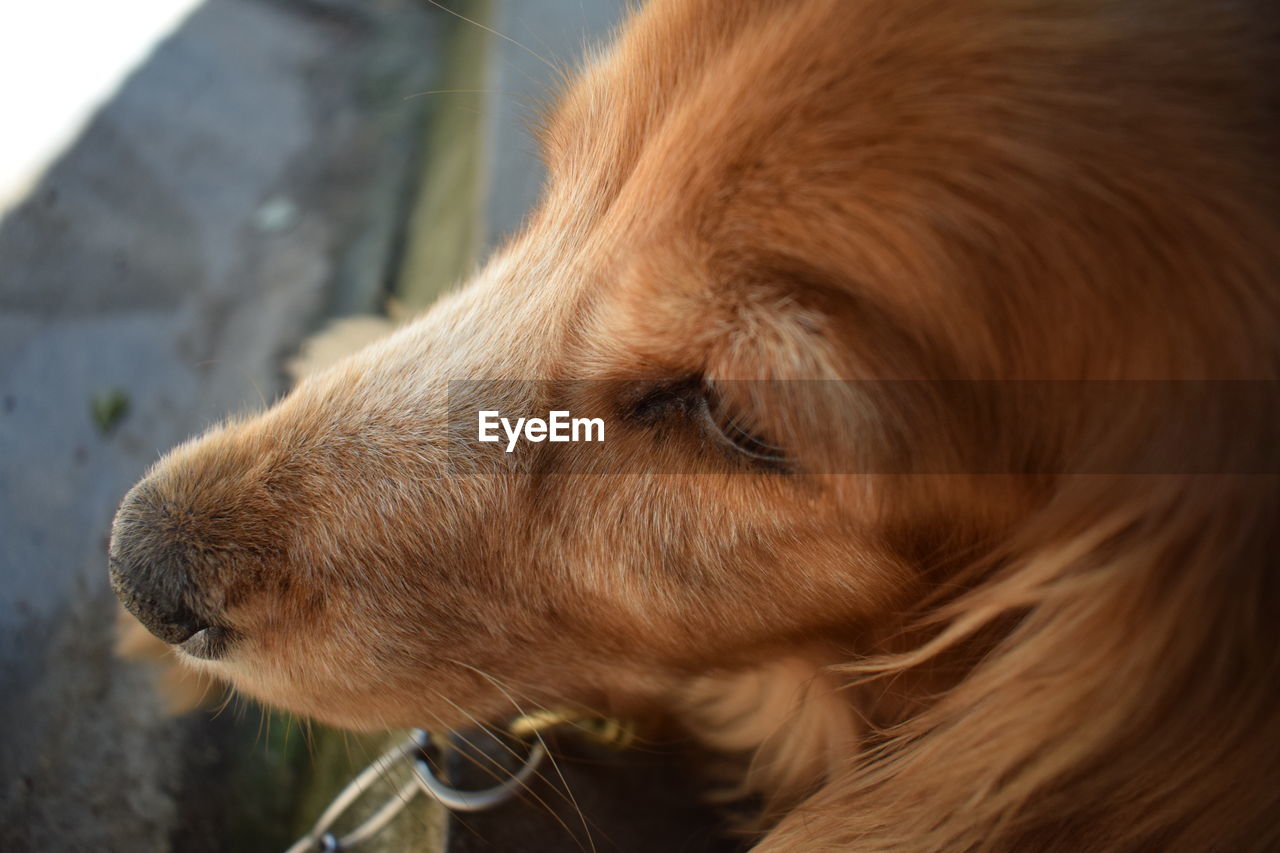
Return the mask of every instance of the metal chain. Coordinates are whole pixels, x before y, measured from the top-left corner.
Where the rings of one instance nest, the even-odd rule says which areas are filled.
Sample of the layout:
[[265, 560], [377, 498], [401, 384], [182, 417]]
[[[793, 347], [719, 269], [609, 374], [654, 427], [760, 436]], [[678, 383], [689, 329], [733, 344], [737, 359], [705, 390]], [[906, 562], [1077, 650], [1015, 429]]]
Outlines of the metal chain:
[[[483, 790], [464, 790], [448, 785], [435, 775], [426, 759], [426, 751], [431, 745], [430, 735], [424, 730], [416, 729], [366, 767], [337, 795], [308, 832], [288, 849], [285, 853], [335, 853], [349, 850], [377, 835], [420, 793], [430, 796], [452, 811], [471, 812], [489, 809], [510, 799], [526, 786], [547, 754], [540, 734], [551, 727], [568, 724], [595, 741], [621, 749], [631, 743], [634, 733], [630, 724], [609, 718], [584, 717], [567, 712], [543, 711], [518, 717], [509, 727], [509, 732], [530, 744], [530, 750], [520, 768], [502, 783]], [[377, 782], [406, 760], [410, 762], [412, 774], [375, 813], [346, 834], [338, 836], [331, 830], [337, 821]]]
[[[547, 753], [540, 739], [534, 742], [521, 768], [501, 784], [480, 791], [468, 791], [452, 787], [436, 777], [425, 758], [425, 750], [431, 745], [430, 736], [425, 730], [415, 729], [402, 741], [389, 749], [363, 770], [336, 796], [309, 831], [289, 848], [285, 853], [332, 853], [349, 850], [378, 834], [420, 793], [426, 793], [452, 811], [477, 811], [491, 808], [509, 799], [528, 783]], [[410, 761], [413, 773], [375, 813], [346, 834], [338, 836], [332, 830], [338, 819], [356, 803], [373, 785], [405, 760]]]

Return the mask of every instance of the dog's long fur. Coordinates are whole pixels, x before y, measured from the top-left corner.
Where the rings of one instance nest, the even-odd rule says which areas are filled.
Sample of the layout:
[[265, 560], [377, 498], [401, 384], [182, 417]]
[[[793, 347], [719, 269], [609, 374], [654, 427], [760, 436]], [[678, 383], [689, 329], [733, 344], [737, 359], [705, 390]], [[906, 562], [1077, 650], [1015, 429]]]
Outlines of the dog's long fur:
[[[273, 409], [177, 449], [134, 490], [117, 519], [112, 562], [121, 567], [186, 548], [191, 604], [236, 632], [226, 658], [195, 663], [263, 699], [343, 725], [461, 724], [508, 715], [515, 705], [577, 703], [608, 710], [665, 705], [718, 747], [755, 754], [743, 785], [771, 804], [758, 851], [1264, 850], [1280, 848], [1280, 594], [1277, 481], [1269, 466], [1280, 410], [1229, 394], [1209, 397], [1191, 426], [1166, 423], [1155, 383], [1134, 382], [1122, 417], [1107, 399], [1010, 396], [985, 415], [941, 398], [938, 382], [898, 382], [889, 396], [866, 396], [855, 383], [804, 409], [758, 390], [733, 401], [796, 458], [797, 476], [744, 472], [599, 476], [561, 474], [545, 454], [514, 475], [456, 447], [446, 429], [444, 378], [611, 379], [643, 396], [673, 377], [729, 379], [1275, 380], [1280, 366], [1280, 111], [1277, 19], [1266, 3], [1183, 0], [654, 0], [567, 91], [543, 134], [551, 182], [527, 229], [464, 288], [406, 329], [302, 385]], [[611, 426], [610, 451], [672, 472], [707, 452], [679, 405]], [[870, 472], [895, 452], [945, 474], [803, 474], [817, 458]], [[1061, 474], [1070, 471], [1130, 472], [1136, 459], [1167, 459], [1191, 446], [1209, 473]], [[583, 404], [625, 413], [633, 400], [600, 386]], [[964, 474], [954, 463], [977, 451], [998, 470], [1050, 473]], [[527, 390], [510, 407], [545, 412], [548, 401]]]

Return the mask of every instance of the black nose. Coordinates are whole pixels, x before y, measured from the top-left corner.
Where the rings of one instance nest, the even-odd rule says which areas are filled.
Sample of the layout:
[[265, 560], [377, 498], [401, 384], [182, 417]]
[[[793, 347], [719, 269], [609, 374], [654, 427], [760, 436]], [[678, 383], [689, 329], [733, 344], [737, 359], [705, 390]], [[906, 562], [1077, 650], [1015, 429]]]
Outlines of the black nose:
[[109, 557], [109, 570], [112, 589], [125, 608], [158, 638], [175, 645], [182, 643], [201, 630], [210, 626], [212, 621], [198, 613], [195, 603], [200, 597], [192, 583], [189, 570], [194, 555], [191, 546], [182, 542], [172, 522], [173, 511], [157, 499], [145, 481], [133, 489], [122, 503], [114, 522]]

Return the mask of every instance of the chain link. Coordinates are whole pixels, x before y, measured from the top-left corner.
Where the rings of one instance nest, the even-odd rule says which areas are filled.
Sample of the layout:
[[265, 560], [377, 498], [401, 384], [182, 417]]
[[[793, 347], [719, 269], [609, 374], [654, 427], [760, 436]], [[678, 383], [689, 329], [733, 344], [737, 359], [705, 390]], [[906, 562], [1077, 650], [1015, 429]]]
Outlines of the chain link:
[[[426, 751], [431, 745], [430, 735], [424, 730], [416, 729], [368, 765], [337, 795], [308, 832], [288, 849], [285, 853], [334, 853], [350, 850], [377, 835], [421, 793], [431, 797], [451, 811], [472, 812], [489, 809], [509, 800], [525, 787], [547, 755], [540, 733], [552, 727], [567, 724], [596, 741], [619, 748], [629, 745], [634, 731], [627, 723], [609, 718], [587, 718], [566, 712], [544, 711], [521, 716], [509, 726], [509, 732], [530, 744], [529, 752], [520, 768], [500, 784], [481, 790], [464, 790], [448, 785], [435, 775], [426, 759]], [[341, 817], [380, 780], [407, 761], [413, 772], [373, 814], [341, 837], [331, 830]]]
[[[288, 848], [287, 853], [333, 853], [350, 850], [378, 834], [421, 793], [427, 794], [452, 811], [475, 811], [491, 808], [513, 797], [531, 778], [546, 755], [546, 750], [540, 739], [534, 742], [521, 768], [501, 784], [480, 791], [469, 791], [451, 787], [435, 776], [425, 757], [425, 750], [431, 746], [430, 736], [426, 731], [418, 729], [389, 749], [364, 769], [338, 794], [305, 835]], [[342, 836], [336, 834], [331, 830], [341, 817], [380, 780], [405, 761], [411, 762], [412, 774], [375, 813]]]

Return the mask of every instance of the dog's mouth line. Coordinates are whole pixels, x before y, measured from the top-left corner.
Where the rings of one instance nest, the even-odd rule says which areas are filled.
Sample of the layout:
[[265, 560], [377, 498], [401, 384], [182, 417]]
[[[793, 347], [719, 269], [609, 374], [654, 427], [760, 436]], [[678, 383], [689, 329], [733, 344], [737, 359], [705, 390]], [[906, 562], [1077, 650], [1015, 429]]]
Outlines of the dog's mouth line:
[[197, 629], [186, 639], [171, 645], [186, 655], [204, 660], [216, 660], [224, 656], [230, 645], [232, 638], [232, 632], [227, 628], [217, 625], [209, 625]]

